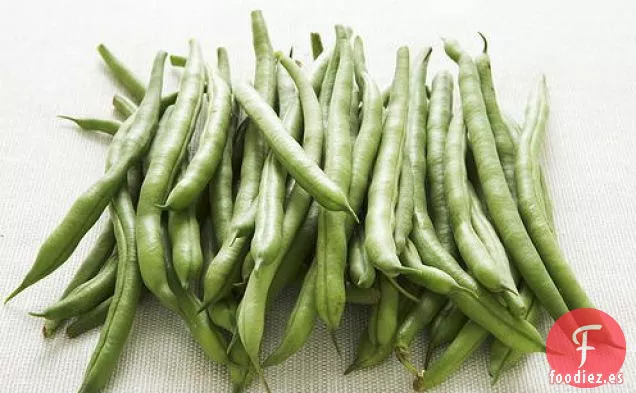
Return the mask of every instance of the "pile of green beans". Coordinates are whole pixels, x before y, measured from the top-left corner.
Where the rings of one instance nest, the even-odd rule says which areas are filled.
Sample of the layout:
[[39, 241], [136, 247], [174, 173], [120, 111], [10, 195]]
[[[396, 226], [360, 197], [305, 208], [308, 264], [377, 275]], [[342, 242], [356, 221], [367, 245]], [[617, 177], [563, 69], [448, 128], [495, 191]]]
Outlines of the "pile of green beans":
[[[573, 309], [593, 306], [558, 244], [540, 154], [547, 127], [549, 104], [545, 76], [529, 98], [522, 127], [499, 107], [485, 35], [480, 34], [485, 47], [475, 58], [450, 39], [443, 39], [445, 54], [459, 66], [456, 78], [450, 69], [426, 76], [433, 49], [427, 47], [412, 61], [408, 47], [397, 49], [393, 82], [382, 92], [367, 69], [363, 40], [347, 27], [337, 24], [333, 48], [327, 48], [318, 32], [310, 35], [313, 63], [303, 63], [274, 49], [262, 12], [252, 11], [251, 22], [255, 62], [254, 83], [232, 79], [227, 49], [216, 50], [216, 64], [206, 62], [197, 40], [190, 40], [187, 56], [170, 55], [170, 64], [183, 69], [179, 89], [169, 94], [162, 92], [166, 52], [157, 52], [147, 86], [106, 45], [98, 45], [98, 52], [126, 94], [115, 94], [112, 103], [121, 118], [112, 119], [59, 115], [84, 130], [112, 136], [104, 175], [81, 195], [41, 247], [32, 267], [7, 301], [64, 265], [89, 230], [102, 218], [102, 231], [58, 300], [32, 316], [44, 318], [44, 337], [51, 337], [63, 326], [71, 339], [100, 326], [102, 331], [79, 391], [98, 392], [108, 383], [131, 329], [143, 288], [170, 310], [178, 314], [208, 358], [227, 367], [235, 393], [244, 390], [256, 379], [268, 390], [266, 368], [282, 363], [304, 347], [318, 319], [328, 327], [336, 348], [346, 303], [368, 308], [368, 327], [362, 332], [356, 355], [344, 374], [375, 366], [394, 354], [413, 379], [414, 390], [430, 389], [444, 381], [492, 335], [490, 374], [495, 382], [528, 352], [545, 352], [544, 340], [536, 328], [543, 307], [554, 320]], [[284, 287], [297, 287], [297, 300], [273, 353], [262, 354], [267, 310]], [[415, 365], [409, 348], [425, 328], [429, 335], [425, 365]], [[446, 344], [440, 356], [430, 356]]]

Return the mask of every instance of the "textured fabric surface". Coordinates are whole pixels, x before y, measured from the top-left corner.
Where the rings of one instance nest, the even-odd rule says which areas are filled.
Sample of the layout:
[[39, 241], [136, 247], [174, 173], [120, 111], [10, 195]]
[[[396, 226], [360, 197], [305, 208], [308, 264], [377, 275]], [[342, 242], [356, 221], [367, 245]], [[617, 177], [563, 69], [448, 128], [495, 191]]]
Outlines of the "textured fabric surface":
[[[251, 77], [253, 62], [248, 12], [255, 7], [264, 9], [275, 47], [286, 51], [292, 44], [300, 58], [309, 59], [309, 31], [320, 31], [329, 45], [333, 40], [333, 23], [347, 23], [366, 39], [369, 68], [382, 87], [390, 81], [396, 46], [406, 44], [415, 49], [432, 44], [431, 73], [443, 67], [457, 68], [443, 55], [439, 36], [455, 37], [473, 54], [482, 49], [476, 31], [488, 34], [496, 84], [503, 106], [520, 120], [528, 92], [544, 72], [550, 87], [552, 110], [546, 145], [546, 170], [554, 201], [559, 239], [581, 282], [599, 307], [617, 319], [624, 329], [628, 345], [624, 386], [604, 386], [597, 391], [636, 392], [636, 364], [630, 344], [636, 339], [636, 302], [633, 289], [636, 251], [636, 115], [636, 62], [633, 3], [616, 1], [531, 1], [522, 5], [501, 1], [389, 1], [251, 2], [178, 2], [113, 0], [100, 2], [43, 1], [0, 1], [0, 180], [0, 294], [3, 298], [16, 286], [29, 268], [43, 239], [54, 228], [76, 197], [102, 174], [108, 137], [79, 133], [74, 127], [55, 118], [57, 114], [112, 116], [111, 96], [120, 89], [102, 65], [94, 47], [103, 41], [146, 79], [154, 53], [158, 48], [184, 54], [188, 37], [199, 38], [209, 59], [219, 44], [228, 47], [235, 76]], [[26, 314], [56, 299], [98, 232], [92, 230], [66, 266], [0, 309], [0, 392], [67, 392], [76, 390], [98, 335], [96, 331], [71, 341], [62, 336], [44, 341], [39, 320]], [[226, 371], [206, 360], [177, 317], [146, 298], [139, 307], [133, 332], [106, 392], [229, 392]], [[266, 376], [274, 392], [409, 392], [411, 380], [394, 358], [374, 369], [343, 377], [342, 372], [353, 357], [359, 330], [365, 326], [364, 308], [351, 308], [337, 336], [345, 352], [338, 358], [321, 323], [304, 349], [284, 365], [267, 370]], [[545, 355], [532, 354], [491, 389], [487, 373], [487, 350], [480, 350], [437, 392], [569, 392], [577, 389], [549, 385]], [[289, 290], [269, 313], [265, 351], [272, 349], [291, 309], [295, 293]], [[421, 365], [424, 339], [420, 337], [414, 348], [415, 360]], [[169, 90], [174, 87], [179, 72], [168, 70]], [[550, 323], [544, 318], [542, 333], [546, 333]], [[250, 391], [262, 391], [256, 383]]]

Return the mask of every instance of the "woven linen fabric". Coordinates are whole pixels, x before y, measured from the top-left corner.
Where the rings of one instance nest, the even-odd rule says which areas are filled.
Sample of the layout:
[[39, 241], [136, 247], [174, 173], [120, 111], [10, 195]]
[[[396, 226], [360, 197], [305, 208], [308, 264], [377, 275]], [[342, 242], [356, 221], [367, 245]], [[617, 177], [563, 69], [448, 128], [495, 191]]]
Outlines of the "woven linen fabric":
[[[75, 126], [54, 117], [60, 114], [112, 117], [111, 95], [122, 90], [107, 71], [94, 49], [102, 41], [146, 80], [156, 49], [184, 55], [189, 37], [199, 38], [207, 58], [212, 60], [216, 46], [228, 47], [235, 77], [252, 78], [254, 57], [251, 45], [249, 10], [263, 8], [275, 48], [286, 51], [293, 45], [297, 56], [309, 62], [309, 32], [321, 32], [328, 46], [334, 43], [333, 24], [347, 24], [365, 39], [369, 69], [381, 87], [389, 83], [398, 45], [410, 45], [413, 55], [426, 44], [433, 47], [429, 76], [444, 67], [456, 74], [456, 66], [444, 56], [439, 36], [454, 37], [474, 55], [482, 49], [476, 31], [484, 32], [489, 39], [495, 81], [502, 106], [521, 121], [527, 95], [544, 72], [550, 88], [551, 113], [545, 151], [545, 168], [554, 203], [559, 241], [582, 284], [600, 308], [614, 317], [624, 329], [629, 350], [623, 368], [625, 384], [595, 389], [600, 392], [636, 392], [636, 363], [632, 345], [636, 337], [636, 301], [633, 282], [636, 275], [636, 34], [633, 26], [636, 3], [610, 0], [600, 2], [535, 0], [530, 2], [482, 1], [260, 1], [219, 2], [209, 1], [20, 1], [0, 1], [0, 272], [0, 296], [4, 297], [18, 284], [32, 263], [41, 243], [61, 219], [76, 197], [101, 175], [109, 137], [79, 132]], [[70, 341], [61, 334], [47, 341], [41, 335], [42, 320], [28, 316], [26, 312], [40, 309], [57, 298], [96, 237], [98, 228], [89, 233], [66, 265], [0, 309], [0, 392], [72, 392], [78, 388], [98, 335], [98, 330]], [[207, 360], [178, 318], [147, 295], [139, 306], [133, 331], [105, 392], [230, 392], [227, 371]], [[364, 307], [350, 307], [337, 335], [344, 353], [338, 358], [323, 324], [318, 323], [308, 344], [285, 364], [267, 370], [265, 375], [273, 392], [409, 392], [412, 379], [393, 357], [378, 367], [343, 377], [342, 372], [354, 356], [357, 340], [367, 321]], [[488, 354], [486, 346], [470, 358], [437, 392], [576, 392], [574, 387], [548, 384], [549, 367], [544, 354], [529, 355], [492, 388], [487, 374]], [[265, 353], [274, 349], [297, 293], [289, 289], [268, 313]], [[166, 92], [174, 90], [180, 71], [168, 67]], [[423, 363], [424, 337], [419, 337], [413, 349], [415, 363]], [[540, 329], [544, 335], [551, 324], [546, 316]], [[263, 391], [256, 382], [249, 391]]]

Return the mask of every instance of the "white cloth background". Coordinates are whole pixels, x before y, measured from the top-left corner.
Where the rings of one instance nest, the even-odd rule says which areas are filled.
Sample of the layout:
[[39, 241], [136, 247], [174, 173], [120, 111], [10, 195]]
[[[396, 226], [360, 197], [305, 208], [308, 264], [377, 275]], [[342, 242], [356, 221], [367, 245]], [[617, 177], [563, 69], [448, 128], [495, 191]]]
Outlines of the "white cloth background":
[[[199, 38], [209, 59], [219, 44], [228, 47], [235, 76], [251, 77], [253, 62], [248, 11], [263, 8], [275, 47], [285, 51], [293, 44], [297, 55], [309, 58], [309, 31], [321, 32], [329, 45], [333, 40], [333, 24], [347, 24], [365, 38], [369, 68], [382, 87], [391, 79], [395, 48], [406, 43], [415, 51], [425, 45], [432, 45], [431, 74], [442, 67], [456, 68], [443, 54], [439, 36], [455, 37], [473, 54], [482, 49], [477, 30], [488, 35], [495, 79], [502, 105], [520, 119], [527, 95], [541, 73], [546, 73], [551, 95], [551, 117], [546, 146], [547, 175], [553, 195], [559, 239], [580, 280], [600, 308], [616, 318], [626, 332], [628, 347], [624, 386], [602, 387], [598, 391], [627, 392], [636, 390], [636, 364], [630, 344], [636, 339], [636, 302], [633, 289], [636, 251], [636, 114], [636, 39], [633, 3], [616, 1], [535, 1], [522, 3], [499, 1], [384, 1], [256, 2], [74, 1], [39, 2], [27, 0], [0, 2], [0, 216], [0, 295], [4, 297], [17, 285], [33, 261], [40, 244], [58, 222], [76, 197], [101, 175], [108, 138], [78, 132], [76, 128], [55, 118], [57, 114], [112, 116], [111, 96], [120, 90], [102, 64], [94, 48], [103, 41], [146, 79], [154, 53], [158, 48], [184, 54], [188, 37]], [[57, 297], [96, 235], [92, 230], [65, 267], [0, 309], [0, 392], [71, 392], [78, 388], [98, 332], [71, 341], [61, 336], [45, 341], [40, 334], [41, 321], [26, 315], [27, 311], [39, 309]], [[177, 317], [147, 298], [139, 307], [134, 329], [107, 392], [224, 392], [229, 390], [226, 371], [206, 360]], [[345, 377], [341, 373], [353, 357], [358, 333], [365, 323], [363, 309], [349, 310], [338, 336], [345, 351], [341, 360], [334, 352], [325, 329], [319, 324], [305, 349], [281, 366], [267, 370], [266, 376], [274, 392], [408, 392], [411, 380], [394, 358], [379, 367]], [[481, 350], [437, 392], [576, 392], [575, 388], [548, 385], [548, 366], [544, 355], [531, 355], [491, 389], [487, 373], [487, 351]], [[269, 314], [266, 350], [271, 350], [291, 308], [292, 291]], [[422, 364], [422, 337], [414, 348], [415, 359]], [[179, 72], [170, 70], [171, 86], [171, 91]], [[250, 391], [262, 391], [256, 383]]]

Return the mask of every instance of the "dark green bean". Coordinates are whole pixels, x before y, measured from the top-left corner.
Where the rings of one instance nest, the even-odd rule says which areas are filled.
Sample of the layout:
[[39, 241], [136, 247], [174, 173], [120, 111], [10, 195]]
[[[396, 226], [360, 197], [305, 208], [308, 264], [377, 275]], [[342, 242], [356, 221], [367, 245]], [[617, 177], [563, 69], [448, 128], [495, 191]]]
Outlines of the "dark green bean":
[[320, 34], [316, 32], [311, 32], [310, 35], [311, 47], [313, 60], [319, 57], [320, 55], [324, 50], [323, 44], [322, 41]]

